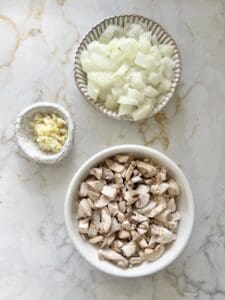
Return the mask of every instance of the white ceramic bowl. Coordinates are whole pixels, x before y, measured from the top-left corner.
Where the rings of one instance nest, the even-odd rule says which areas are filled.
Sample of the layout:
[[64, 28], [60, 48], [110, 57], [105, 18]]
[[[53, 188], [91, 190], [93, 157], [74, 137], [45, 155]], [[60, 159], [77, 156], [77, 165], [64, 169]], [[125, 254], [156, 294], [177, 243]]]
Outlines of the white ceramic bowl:
[[[63, 107], [57, 104], [46, 102], [39, 102], [28, 107], [20, 113], [16, 120], [15, 125], [15, 133], [17, 140], [18, 145], [21, 151], [30, 159], [34, 161], [39, 163], [52, 164], [58, 162], [66, 156], [67, 156], [71, 149], [73, 144], [74, 138], [75, 125], [69, 112]], [[35, 142], [33, 134], [30, 128], [30, 123], [35, 113], [38, 112], [55, 113], [62, 117], [66, 122], [68, 127], [68, 135], [66, 141], [63, 146], [60, 152], [56, 153], [48, 153], [41, 150], [36, 142]]]
[[[100, 270], [112, 275], [124, 277], [136, 277], [153, 274], [161, 270], [174, 261], [183, 250], [187, 244], [192, 231], [194, 219], [194, 202], [190, 186], [185, 176], [179, 167], [169, 158], [160, 152], [147, 147], [136, 145], [122, 145], [112, 147], [97, 153], [84, 163], [76, 173], [71, 182], [66, 196], [65, 205], [65, 222], [70, 236], [75, 246], [80, 253], [87, 261]], [[106, 159], [106, 158], [119, 153], [128, 153], [133, 155], [136, 157], [150, 157], [158, 164], [165, 167], [170, 175], [177, 181], [181, 189], [181, 193], [177, 201], [181, 219], [178, 226], [177, 239], [169, 246], [167, 248], [164, 254], [157, 260], [153, 262], [147, 262], [135, 267], [126, 269], [122, 269], [106, 261], [99, 260], [97, 253], [97, 248], [82, 239], [78, 231], [77, 221], [75, 209], [75, 202], [78, 198], [78, 191], [80, 183], [87, 176], [89, 169]]]

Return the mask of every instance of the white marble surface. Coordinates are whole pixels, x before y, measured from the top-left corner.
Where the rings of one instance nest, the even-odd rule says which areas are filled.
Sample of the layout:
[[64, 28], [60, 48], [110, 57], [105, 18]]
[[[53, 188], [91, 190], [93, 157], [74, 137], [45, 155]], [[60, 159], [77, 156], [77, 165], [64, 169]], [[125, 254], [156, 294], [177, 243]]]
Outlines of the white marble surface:
[[[130, 300], [141, 299], [168, 300], [187, 299], [220, 300], [225, 299], [225, 165], [224, 161], [225, 145], [225, 58], [225, 0], [219, 0], [110, 0], [60, 0], [56, 1], [33, 0], [0, 0], [0, 175], [0, 300], [7, 300], [52, 300], [121, 299]], [[65, 193], [71, 178], [78, 167], [91, 155], [97, 151], [111, 145], [131, 142], [149, 145], [166, 153], [180, 165], [190, 180], [196, 202], [196, 222], [192, 237], [186, 250], [169, 268], [151, 277], [129, 280], [110, 277], [96, 270], [83, 260], [71, 244], [64, 225], [63, 208]], [[75, 87], [72, 70], [75, 50], [81, 38], [91, 26], [105, 17], [121, 13], [136, 13], [145, 15], [158, 21], [165, 26], [178, 42], [183, 61], [183, 75], [177, 96], [158, 117], [138, 126], [114, 121], [95, 111], [82, 98]], [[29, 104], [44, 100], [52, 101], [66, 106], [71, 112], [77, 124], [76, 142], [71, 155], [57, 166], [42, 166], [31, 162], [23, 158], [16, 148], [13, 132], [15, 119], [18, 113]]]

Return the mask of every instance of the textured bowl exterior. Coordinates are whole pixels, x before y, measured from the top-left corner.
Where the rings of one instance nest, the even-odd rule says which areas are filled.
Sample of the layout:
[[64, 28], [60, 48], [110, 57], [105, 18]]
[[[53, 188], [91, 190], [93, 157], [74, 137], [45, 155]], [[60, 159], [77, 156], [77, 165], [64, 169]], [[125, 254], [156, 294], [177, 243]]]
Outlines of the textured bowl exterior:
[[[170, 264], [181, 254], [188, 242], [193, 228], [195, 211], [192, 193], [189, 183], [182, 171], [169, 157], [158, 151], [148, 147], [137, 145], [119, 145], [108, 148], [99, 152], [86, 161], [77, 171], [73, 177], [67, 191], [64, 208], [65, 223], [71, 239], [74, 245], [79, 252], [87, 261], [98, 269], [104, 272], [115, 276], [124, 277], [139, 277], [153, 274], [165, 268]], [[107, 158], [122, 153], [128, 153], [136, 157], [146, 158], [148, 157], [154, 160], [157, 164], [165, 167], [170, 175], [176, 180], [180, 187], [181, 192], [177, 200], [178, 209], [181, 216], [178, 227], [177, 238], [172, 244], [168, 246], [164, 254], [156, 261], [144, 263], [133, 268], [122, 269], [104, 260], [103, 261], [98, 258], [98, 249], [86, 241], [81, 238], [78, 229], [78, 223], [76, 211], [76, 203], [78, 200], [78, 194], [80, 183], [85, 179], [88, 174], [90, 169], [96, 166]]]
[[173, 96], [175, 92], [177, 86], [180, 80], [181, 74], [181, 59], [180, 54], [175, 41], [160, 24], [152, 20], [142, 16], [136, 15], [123, 15], [119, 16], [116, 16], [105, 19], [90, 30], [88, 33], [83, 39], [76, 53], [75, 60], [74, 69], [74, 73], [75, 81], [79, 90], [86, 100], [93, 106], [98, 110], [115, 119], [119, 120], [123, 120], [134, 121], [131, 117], [119, 116], [117, 112], [108, 109], [102, 104], [97, 102], [88, 95], [87, 88], [87, 78], [86, 74], [82, 69], [80, 58], [81, 52], [86, 49], [88, 44], [95, 40], [98, 40], [101, 35], [106, 28], [111, 24], [118, 25], [123, 27], [129, 23], [137, 23], [146, 25], [149, 31], [157, 36], [158, 40], [161, 44], [168, 44], [174, 46], [173, 56], [172, 57], [176, 64], [174, 70], [174, 77], [171, 86], [169, 90], [165, 95], [164, 100], [157, 105], [149, 114], [146, 119], [158, 113], [169, 101]]

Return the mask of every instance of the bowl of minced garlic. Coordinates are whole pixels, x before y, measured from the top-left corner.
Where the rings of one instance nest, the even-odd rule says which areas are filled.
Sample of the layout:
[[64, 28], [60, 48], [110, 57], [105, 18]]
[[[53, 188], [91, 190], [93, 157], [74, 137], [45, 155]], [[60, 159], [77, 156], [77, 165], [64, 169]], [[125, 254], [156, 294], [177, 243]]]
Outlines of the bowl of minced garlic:
[[20, 113], [16, 120], [15, 131], [16, 136], [19, 147], [26, 156], [32, 160], [41, 163], [56, 163], [66, 156], [70, 151], [73, 145], [75, 126], [70, 113], [63, 107], [57, 104], [45, 102], [40, 102], [29, 107]]

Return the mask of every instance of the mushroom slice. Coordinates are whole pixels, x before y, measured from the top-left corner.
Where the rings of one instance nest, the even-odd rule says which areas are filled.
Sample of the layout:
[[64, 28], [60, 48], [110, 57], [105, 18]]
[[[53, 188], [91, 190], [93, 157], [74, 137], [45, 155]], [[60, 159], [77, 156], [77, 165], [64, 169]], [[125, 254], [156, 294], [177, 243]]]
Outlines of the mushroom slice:
[[104, 207], [101, 211], [101, 227], [104, 233], [105, 233], [109, 232], [111, 225], [111, 216], [107, 207]]
[[126, 212], [126, 202], [124, 201], [119, 201], [118, 203], [118, 207], [121, 212], [124, 213]]
[[87, 200], [88, 199], [83, 199], [79, 202], [78, 209], [78, 213], [77, 211], [78, 218], [82, 218], [89, 217], [92, 215], [92, 210], [90, 205]]
[[148, 247], [148, 245], [147, 241], [143, 238], [139, 241], [139, 245], [141, 249], [143, 249], [147, 247]]
[[128, 220], [124, 220], [126, 221], [123, 221], [121, 225], [122, 225], [122, 229], [125, 230], [130, 230], [131, 229], [130, 222]]
[[140, 195], [149, 193], [150, 189], [151, 188], [147, 185], [143, 184], [139, 184], [136, 190], [137, 193], [140, 194]]
[[115, 187], [111, 186], [104, 186], [102, 190], [102, 194], [109, 198], [111, 200], [115, 200], [117, 193], [117, 189]]
[[133, 267], [133, 265], [137, 265], [143, 262], [142, 258], [137, 256], [138, 257], [131, 257], [129, 260], [130, 263]]
[[176, 203], [174, 198], [172, 197], [171, 199], [170, 197], [167, 203], [167, 208], [171, 210], [171, 212], [175, 212], [176, 210]]
[[148, 230], [143, 228], [138, 227], [137, 230], [137, 232], [141, 235], [145, 235], [143, 234], [147, 233]]
[[88, 195], [88, 187], [86, 183], [84, 182], [82, 182], [80, 186], [79, 195], [81, 198], [87, 197]]
[[96, 229], [99, 230], [100, 228], [100, 221], [101, 215], [100, 211], [96, 209], [96, 211], [95, 209], [92, 217], [92, 222]]
[[135, 224], [143, 222], [149, 219], [145, 216], [137, 212], [131, 216], [131, 218], [132, 222], [137, 223]]
[[89, 174], [94, 176], [97, 178], [95, 179], [101, 180], [101, 179], [103, 172], [102, 168], [94, 168], [90, 169], [90, 170]]
[[93, 222], [92, 220], [89, 227], [88, 234], [91, 238], [92, 237], [96, 236], [98, 232], [97, 228], [96, 228], [94, 223]]
[[105, 180], [110, 181], [114, 178], [114, 174], [113, 174], [112, 170], [111, 170], [107, 168], [103, 168], [102, 171], [103, 169], [103, 175], [102, 175]]
[[122, 223], [125, 219], [126, 221], [126, 219], [125, 215], [121, 212], [119, 211], [117, 214], [117, 218], [120, 223]]
[[148, 163], [142, 161], [138, 161], [137, 163], [137, 167], [141, 173], [145, 178], [149, 178], [155, 175], [157, 171], [157, 169], [155, 167]]
[[96, 236], [88, 240], [91, 244], [96, 244], [100, 243], [104, 240], [103, 236]]
[[115, 240], [112, 242], [111, 249], [117, 252], [120, 252], [122, 247], [124, 244], [122, 241], [118, 240]]
[[138, 208], [142, 208], [146, 206], [147, 205], [148, 205], [150, 199], [150, 195], [148, 194], [141, 194], [139, 195], [139, 199], [140, 200], [136, 201], [135, 206]]
[[115, 235], [113, 234], [114, 235], [107, 236], [105, 237], [103, 243], [101, 244], [101, 248], [109, 248], [112, 243], [115, 239]]
[[104, 186], [102, 182], [98, 181], [89, 181], [87, 184], [88, 188], [97, 193], [100, 193], [102, 191], [103, 187]]
[[166, 228], [162, 226], [152, 225], [151, 228], [151, 233], [155, 235], [156, 235], [156, 242], [162, 244], [166, 244], [171, 242], [176, 239], [176, 236], [171, 231]]
[[128, 267], [128, 260], [118, 253], [110, 249], [106, 249], [108, 250], [99, 250], [99, 252], [98, 254], [100, 259], [102, 260], [106, 260], [114, 263], [119, 266], [124, 268]]
[[143, 181], [142, 176], [141, 178], [138, 174], [137, 176], [132, 177], [131, 180], [132, 183], [139, 183]]
[[122, 185], [123, 183], [123, 179], [121, 174], [120, 173], [116, 173], [114, 177], [115, 181], [117, 185]]
[[129, 191], [125, 191], [124, 194], [124, 198], [129, 204], [133, 204], [134, 203], [138, 200], [138, 196], [136, 190], [127, 190]]
[[146, 206], [140, 209], [138, 209], [138, 212], [142, 214], [147, 215], [152, 211], [152, 208], [153, 210], [155, 206], [156, 208], [157, 202], [155, 201], [150, 201]]
[[151, 210], [149, 214], [148, 213], [148, 217], [152, 218], [159, 214], [166, 208], [166, 204], [163, 202], [161, 203]]
[[142, 238], [138, 232], [134, 230], [132, 230], [131, 233], [132, 240], [137, 241], [138, 241]]
[[171, 178], [168, 182], [169, 185], [168, 190], [169, 195], [174, 196], [176, 196], [180, 194], [180, 190], [178, 185], [175, 180], [172, 179]]
[[96, 201], [97, 201], [100, 195], [99, 193], [89, 190], [88, 191], [88, 195], [91, 200]]
[[126, 244], [122, 247], [122, 251], [124, 255], [124, 256], [129, 257], [133, 256], [135, 254], [136, 250], [136, 243], [133, 241], [130, 242]]
[[179, 221], [180, 219], [180, 213], [177, 211], [173, 213], [170, 215], [170, 221]]
[[161, 195], [166, 192], [169, 186], [169, 184], [167, 183], [163, 183], [159, 184], [156, 184], [151, 186], [150, 190], [152, 194]]
[[110, 233], [113, 233], [121, 230], [121, 227], [122, 229], [120, 222], [119, 224], [115, 218], [113, 218], [112, 221], [110, 231]]
[[102, 195], [101, 195], [98, 200], [94, 203], [94, 207], [97, 208], [102, 208], [108, 205], [110, 200], [104, 196]]
[[118, 236], [118, 237], [123, 240], [128, 239], [130, 239], [130, 233], [128, 231], [123, 230], [119, 231]]
[[155, 248], [156, 242], [156, 237], [153, 235], [152, 235], [148, 243], [148, 248], [152, 249]]
[[129, 162], [127, 161], [131, 158], [130, 157], [129, 155], [125, 155], [119, 154], [121, 155], [116, 155], [115, 157], [118, 162], [123, 164], [127, 162]]
[[168, 226], [167, 226], [169, 230], [173, 231], [171, 232], [176, 232], [177, 228], [177, 221], [168, 221]]
[[144, 251], [144, 256], [145, 260], [149, 261], [153, 261], [158, 259], [165, 251], [165, 246], [158, 244], [160, 245], [157, 245], [154, 249], [150, 249], [146, 248]]
[[168, 224], [168, 220], [171, 213], [171, 210], [170, 209], [166, 209], [159, 214], [155, 216], [155, 219], [162, 223], [163, 225], [167, 226]]
[[108, 168], [115, 172], [120, 173], [124, 170], [125, 166], [114, 161], [110, 159], [107, 159], [105, 162]]
[[78, 224], [78, 228], [80, 233], [88, 233], [89, 229], [89, 219], [80, 219]]
[[108, 202], [108, 208], [111, 215], [111, 216], [115, 216], [118, 212], [118, 203], [116, 202]]
[[124, 175], [126, 181], [129, 181], [135, 168], [135, 166], [132, 162], [127, 169]]

